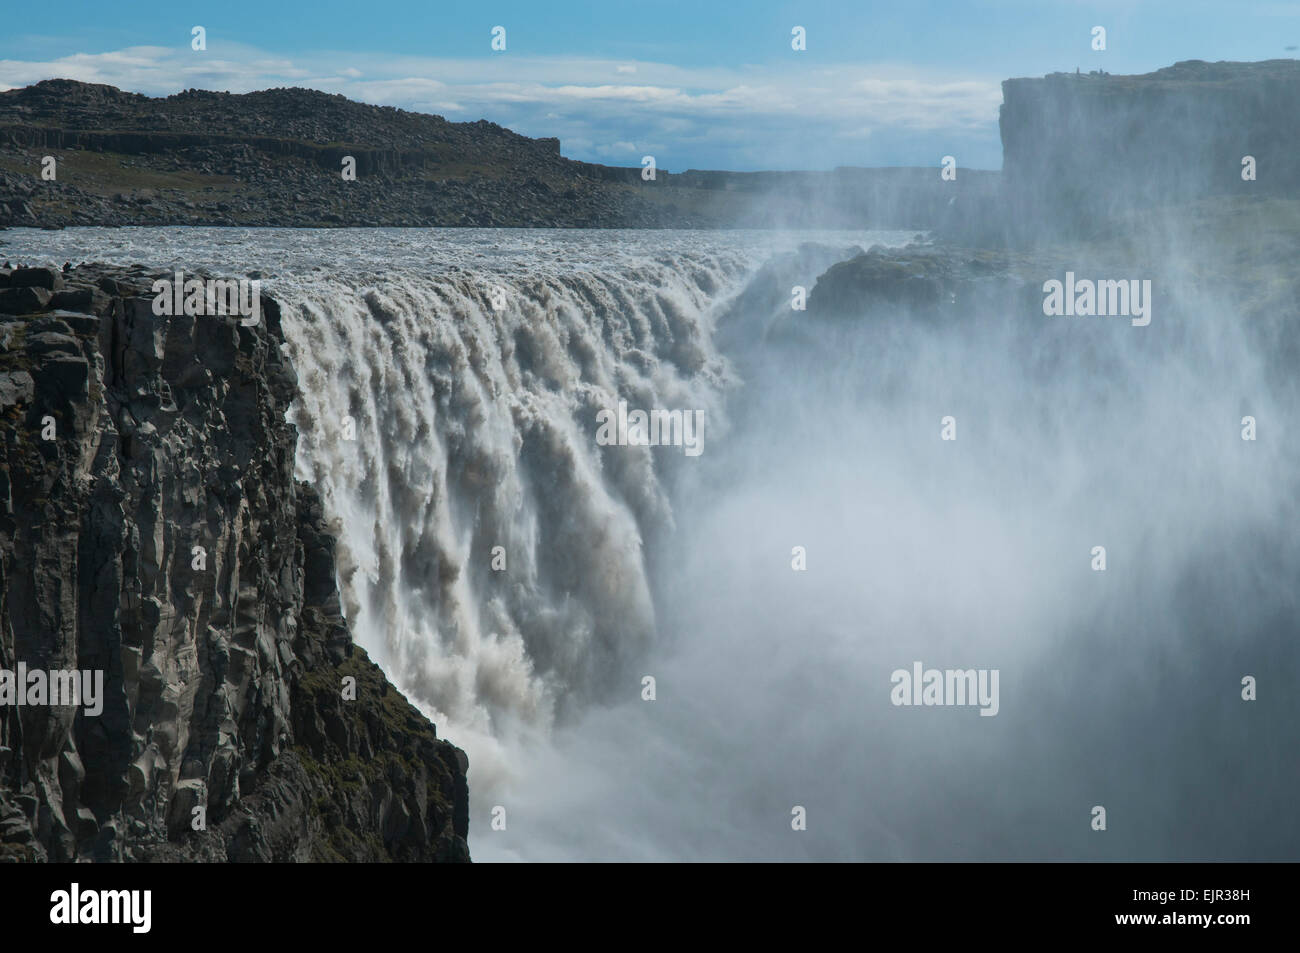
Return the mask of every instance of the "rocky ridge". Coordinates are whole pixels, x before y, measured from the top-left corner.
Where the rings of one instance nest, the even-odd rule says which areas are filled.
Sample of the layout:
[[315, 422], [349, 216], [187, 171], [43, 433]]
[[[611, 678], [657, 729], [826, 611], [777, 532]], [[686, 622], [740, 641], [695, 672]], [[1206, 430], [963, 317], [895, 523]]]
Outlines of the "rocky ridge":
[[[640, 187], [640, 169], [620, 169], [563, 159], [558, 140], [527, 138], [490, 122], [454, 123], [440, 117], [352, 102], [341, 96], [304, 89], [276, 89], [240, 95], [192, 90], [162, 99], [69, 80], [51, 80], [0, 94], [0, 225], [154, 225], [171, 224], [259, 226], [657, 226], [690, 219], [690, 210]], [[52, 182], [39, 177], [44, 155], [56, 157], [57, 177]], [[355, 159], [356, 181], [343, 180], [342, 159]]]
[[[660, 167], [653, 181], [643, 180], [641, 167], [614, 167], [563, 158], [558, 139], [525, 137], [488, 121], [453, 123], [442, 117], [353, 102], [344, 97], [306, 89], [275, 89], [243, 94], [190, 90], [160, 99], [70, 80], [52, 80], [0, 93], [0, 226], [221, 225], [259, 227], [417, 226], [570, 227], [924, 227], [947, 214], [954, 195], [989, 193], [997, 174], [965, 170], [957, 182], [941, 182], [936, 169], [839, 169], [828, 172], [670, 172]], [[344, 181], [341, 172], [345, 155], [356, 160], [356, 181]], [[56, 159], [54, 180], [41, 177], [46, 156]]]

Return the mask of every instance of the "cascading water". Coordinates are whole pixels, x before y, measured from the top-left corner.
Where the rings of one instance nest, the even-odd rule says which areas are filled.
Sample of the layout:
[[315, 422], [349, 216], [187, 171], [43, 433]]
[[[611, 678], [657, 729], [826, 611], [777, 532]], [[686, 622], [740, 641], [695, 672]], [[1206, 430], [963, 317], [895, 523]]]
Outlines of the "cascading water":
[[580, 272], [564, 277], [423, 276], [390, 274], [374, 285], [329, 279], [300, 285], [285, 293], [285, 329], [302, 394], [293, 416], [300, 430], [299, 477], [316, 483], [338, 527], [340, 580], [356, 636], [411, 695], [455, 726], [495, 735], [505, 719], [545, 725], [555, 706], [602, 697], [625, 663], [642, 655], [656, 628], [643, 543], [672, 525], [662, 448], [600, 448], [595, 441], [597, 413], [623, 399], [636, 406], [703, 409], [710, 434], [724, 426], [723, 401], [732, 374], [711, 345], [710, 297], [741, 277], [745, 263], [736, 255], [730, 260], [653, 262], [612, 273]]
[[291, 415], [299, 428], [298, 477], [315, 483], [335, 521], [341, 593], [354, 634], [405, 692], [470, 753], [479, 803], [512, 770], [501, 741], [546, 733], [555, 715], [581, 711], [587, 703], [625, 695], [656, 636], [654, 564], [659, 541], [673, 532], [673, 485], [690, 465], [679, 447], [599, 446], [597, 414], [618, 404], [703, 415], [702, 445], [726, 433], [726, 397], [738, 379], [713, 342], [718, 310], [768, 256], [743, 245], [728, 248], [679, 237], [669, 249], [642, 248], [644, 237], [612, 261], [533, 258], [427, 274], [407, 267], [349, 277], [287, 277], [276, 285], [291, 360], [298, 372], [300, 397]]
[[[501, 739], [545, 736], [555, 717], [614, 694], [655, 640], [654, 544], [673, 530], [672, 484], [687, 469], [681, 448], [597, 445], [597, 413], [617, 406], [703, 413], [703, 443], [726, 432], [726, 396], [738, 379], [713, 342], [717, 310], [773, 252], [794, 246], [794, 238], [766, 233], [719, 233], [200, 229], [78, 230], [39, 236], [48, 256], [259, 275], [282, 306], [282, 323], [301, 392], [290, 414], [300, 433], [296, 475], [317, 485], [336, 534], [340, 593], [354, 635], [396, 683], [472, 756], [475, 797], [491, 792], [505, 765]], [[901, 239], [895, 233], [826, 234], [840, 244]]]

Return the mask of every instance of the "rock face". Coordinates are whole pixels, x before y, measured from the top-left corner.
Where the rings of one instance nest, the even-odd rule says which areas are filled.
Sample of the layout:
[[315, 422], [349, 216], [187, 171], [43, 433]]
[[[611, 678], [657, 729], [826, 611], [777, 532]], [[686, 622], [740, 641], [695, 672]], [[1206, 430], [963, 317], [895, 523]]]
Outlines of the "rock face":
[[76, 707], [0, 705], [0, 860], [468, 860], [467, 762], [351, 642], [335, 588], [334, 544], [313, 489], [293, 479], [296, 434], [284, 414], [296, 391], [295, 373], [282, 357], [278, 307], [263, 297], [261, 323], [247, 327], [228, 317], [153, 315], [150, 274], [87, 265], [69, 271], [0, 269], [0, 669], [97, 670], [105, 674], [101, 715]]
[[[1056, 73], [1040, 79], [1011, 79], [1004, 82], [1000, 124], [1004, 155], [1003, 176], [1014, 218], [1087, 226], [1133, 208], [1225, 194], [1294, 195], [1300, 192], [1300, 130], [1293, 118], [1300, 107], [1300, 60], [1274, 60], [1254, 63], [1185, 61], [1149, 74], [1132, 76]], [[1255, 158], [1255, 180], [1244, 180], [1242, 159], [1247, 156]]]

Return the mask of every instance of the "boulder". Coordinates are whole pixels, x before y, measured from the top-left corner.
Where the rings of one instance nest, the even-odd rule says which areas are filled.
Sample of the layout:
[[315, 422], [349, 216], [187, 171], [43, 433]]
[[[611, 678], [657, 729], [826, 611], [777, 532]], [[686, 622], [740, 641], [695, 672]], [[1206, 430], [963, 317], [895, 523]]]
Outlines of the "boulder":
[[41, 288], [54, 292], [63, 288], [64, 283], [60, 272], [55, 269], [46, 267], [16, 268], [9, 277], [9, 286], [13, 288], [22, 288], [26, 287]]
[[0, 314], [23, 315], [44, 311], [48, 306], [53, 294], [50, 290], [41, 287], [29, 286], [13, 287], [0, 290]]

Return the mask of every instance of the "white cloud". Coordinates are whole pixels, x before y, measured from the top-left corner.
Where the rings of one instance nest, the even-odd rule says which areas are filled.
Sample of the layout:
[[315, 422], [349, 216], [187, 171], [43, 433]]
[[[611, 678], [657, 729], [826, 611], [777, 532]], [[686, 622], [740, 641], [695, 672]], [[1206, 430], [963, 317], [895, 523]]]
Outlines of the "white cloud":
[[625, 141], [620, 141], [602, 145], [596, 145], [593, 150], [599, 154], [607, 156], [625, 156], [637, 154], [638, 151], [634, 143]]

